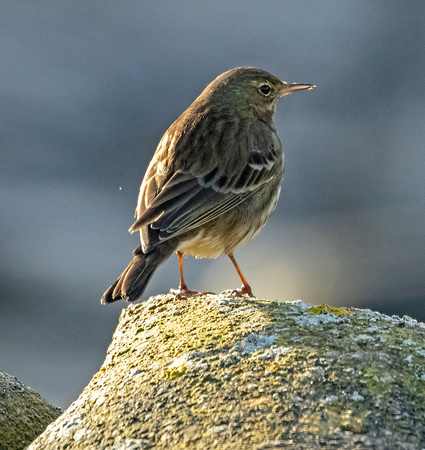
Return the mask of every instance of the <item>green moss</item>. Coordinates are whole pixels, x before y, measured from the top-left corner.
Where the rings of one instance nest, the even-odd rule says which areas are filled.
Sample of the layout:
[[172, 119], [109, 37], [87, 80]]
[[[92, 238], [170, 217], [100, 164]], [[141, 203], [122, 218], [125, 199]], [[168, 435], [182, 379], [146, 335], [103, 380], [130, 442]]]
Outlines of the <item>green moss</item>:
[[376, 365], [374, 366], [362, 368], [362, 370], [368, 391], [375, 396], [384, 396], [389, 394], [392, 390], [394, 386], [393, 384], [396, 378], [395, 373], [392, 373], [385, 369]]

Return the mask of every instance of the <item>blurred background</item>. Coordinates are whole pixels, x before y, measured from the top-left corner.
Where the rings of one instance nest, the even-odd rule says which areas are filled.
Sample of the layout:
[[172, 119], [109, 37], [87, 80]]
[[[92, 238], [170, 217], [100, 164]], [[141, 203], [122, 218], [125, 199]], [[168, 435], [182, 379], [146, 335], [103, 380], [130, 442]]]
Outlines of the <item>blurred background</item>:
[[[425, 1], [304, 1], [164, 2], [91, 0], [23, 2], [2, 1], [0, 20], [0, 225], [1, 247], [0, 270], [0, 369], [18, 377], [54, 404], [65, 409], [78, 395], [101, 365], [124, 303], [100, 306], [100, 297], [131, 259], [131, 252], [138, 244], [138, 236], [126, 233], [133, 221], [139, 186], [149, 161], [162, 134], [210, 81], [227, 69], [247, 65], [263, 68], [286, 81], [318, 84], [316, 89], [287, 96], [279, 105], [275, 121], [285, 151], [286, 171], [281, 197], [274, 216], [253, 243], [237, 251], [235, 256], [258, 298], [362, 307], [425, 321], [425, 80]], [[216, 291], [238, 287], [241, 283], [228, 257], [211, 260], [185, 259], [186, 280], [192, 289]], [[159, 268], [143, 298], [177, 287], [179, 279], [176, 255]]]

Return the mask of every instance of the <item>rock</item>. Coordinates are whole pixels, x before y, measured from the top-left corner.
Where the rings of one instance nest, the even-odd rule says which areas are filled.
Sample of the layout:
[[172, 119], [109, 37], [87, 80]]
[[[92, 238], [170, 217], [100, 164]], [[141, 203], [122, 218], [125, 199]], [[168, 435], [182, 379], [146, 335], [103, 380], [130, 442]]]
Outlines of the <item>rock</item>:
[[4, 372], [0, 371], [0, 450], [9, 450], [22, 449], [32, 442], [47, 426], [60, 415], [60, 409], [48, 404], [40, 395], [24, 385], [15, 377]]
[[171, 295], [157, 296], [123, 310], [104, 363], [80, 396], [59, 419], [48, 428], [28, 449], [57, 449], [92, 448], [113, 450], [159, 448], [175, 449], [192, 448], [260, 449], [283, 448], [312, 449], [319, 448], [384, 449], [388, 448], [415, 449], [425, 447], [425, 325], [407, 317], [390, 317], [368, 310], [332, 308], [326, 305], [314, 307], [301, 301], [290, 303], [247, 298], [234, 298], [228, 294], [199, 296], [177, 300]]

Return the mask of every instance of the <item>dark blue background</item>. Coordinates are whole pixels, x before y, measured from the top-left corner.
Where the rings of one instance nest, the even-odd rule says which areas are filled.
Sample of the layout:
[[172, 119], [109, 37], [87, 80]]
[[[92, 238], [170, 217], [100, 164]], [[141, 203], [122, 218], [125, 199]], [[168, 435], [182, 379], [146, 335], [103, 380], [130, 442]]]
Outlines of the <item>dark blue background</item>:
[[[75, 399], [101, 365], [124, 303], [103, 307], [98, 302], [104, 290], [113, 282], [130, 259], [139, 237], [128, 235], [142, 177], [159, 139], [174, 119], [194, 100], [208, 82], [227, 69], [247, 65], [258, 66], [289, 82], [317, 83], [317, 89], [293, 94], [279, 104], [276, 122], [286, 156], [286, 171], [280, 203], [271, 221], [253, 243], [235, 254], [257, 297], [365, 307], [424, 320], [425, 263], [425, 82], [425, 3], [420, 1], [240, 1], [228, 2], [66, 1], [2, 1], [0, 16], [0, 206], [1, 210], [0, 307], [0, 368], [17, 376], [51, 402], [64, 408]], [[218, 291], [239, 286], [239, 280], [227, 257], [211, 261], [186, 260], [186, 278], [191, 288]], [[144, 297], [165, 292], [178, 284], [178, 261], [174, 255], [155, 275]]]

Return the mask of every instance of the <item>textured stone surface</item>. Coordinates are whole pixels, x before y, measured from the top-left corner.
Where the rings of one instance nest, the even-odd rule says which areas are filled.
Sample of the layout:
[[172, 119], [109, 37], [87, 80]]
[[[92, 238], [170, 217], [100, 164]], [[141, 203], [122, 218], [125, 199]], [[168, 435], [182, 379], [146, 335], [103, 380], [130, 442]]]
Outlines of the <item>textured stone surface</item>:
[[389, 448], [416, 449], [425, 447], [425, 325], [407, 317], [390, 317], [367, 310], [314, 307], [303, 302], [283, 303], [257, 299], [210, 295], [176, 300], [170, 294], [151, 298], [144, 303], [133, 305], [123, 311], [104, 363], [76, 402], [31, 445], [30, 449], [50, 449], [97, 448], [101, 449], [188, 448], [266, 449], [275, 448], [315, 449], [324, 448], [384, 449]]
[[33, 441], [46, 427], [50, 423], [60, 415], [60, 409], [52, 406], [45, 401], [40, 395], [24, 385], [15, 377], [0, 371], [0, 450], [7, 450], [22, 449]]

